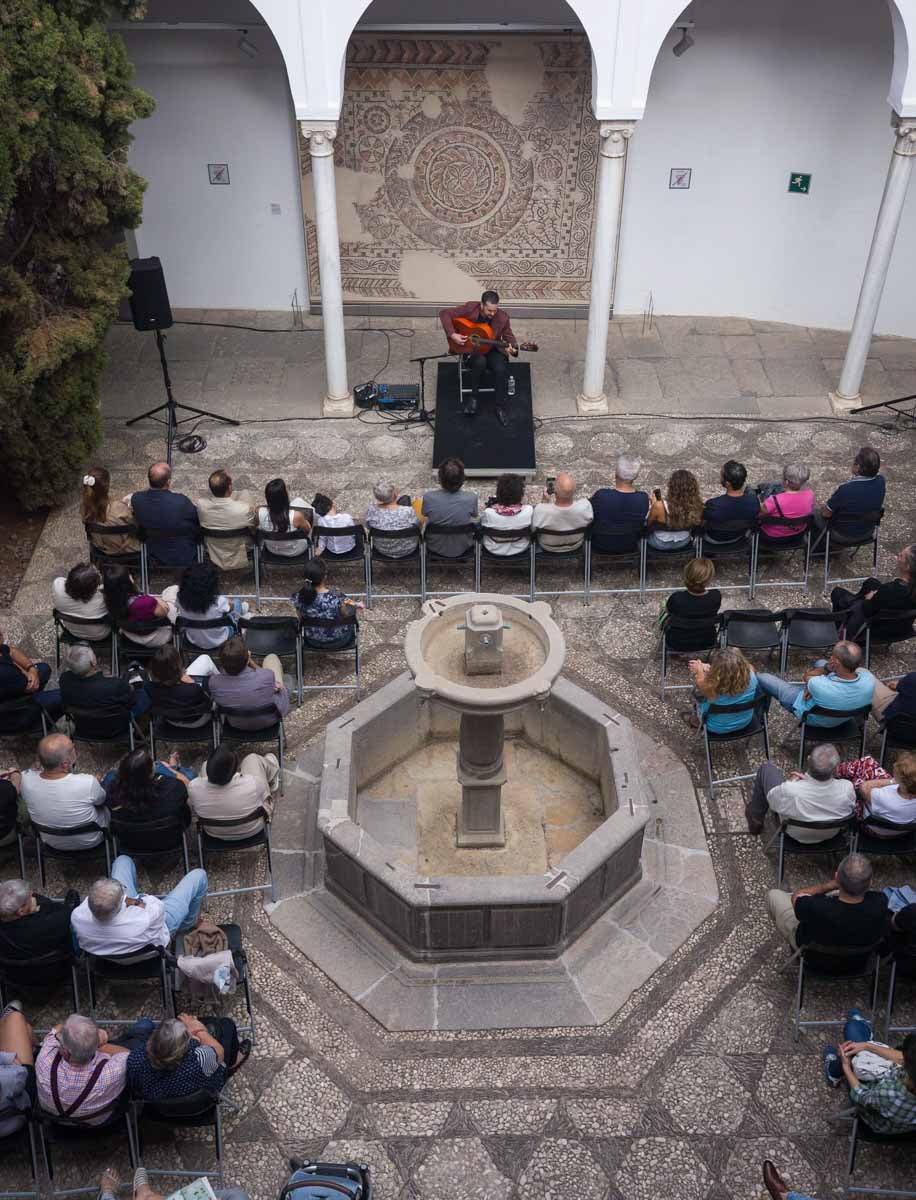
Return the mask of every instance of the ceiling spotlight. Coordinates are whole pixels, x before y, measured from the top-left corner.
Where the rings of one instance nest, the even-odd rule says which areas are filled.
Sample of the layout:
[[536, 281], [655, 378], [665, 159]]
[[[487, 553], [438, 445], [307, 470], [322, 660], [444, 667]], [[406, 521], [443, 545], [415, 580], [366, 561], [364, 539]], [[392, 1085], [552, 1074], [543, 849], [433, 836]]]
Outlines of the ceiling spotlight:
[[694, 38], [690, 35], [689, 30], [693, 28], [693, 22], [678, 24], [675, 28], [681, 31], [681, 37], [677, 43], [672, 47], [672, 51], [675, 56], [679, 57], [695, 44]]
[[251, 42], [247, 36], [247, 30], [241, 30], [242, 36], [237, 44], [237, 48], [247, 56], [253, 60], [259, 53], [258, 47]]

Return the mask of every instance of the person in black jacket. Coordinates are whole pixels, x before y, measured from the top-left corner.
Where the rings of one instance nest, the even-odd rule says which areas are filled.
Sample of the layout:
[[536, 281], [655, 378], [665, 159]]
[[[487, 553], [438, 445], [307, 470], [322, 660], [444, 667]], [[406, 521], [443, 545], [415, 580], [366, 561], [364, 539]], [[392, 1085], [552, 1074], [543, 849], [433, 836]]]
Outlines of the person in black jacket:
[[[164, 716], [172, 725], [195, 728], [206, 725], [211, 720], [211, 709], [208, 690], [185, 670], [180, 654], [172, 642], [158, 648], [148, 665], [150, 679], [145, 685], [145, 691], [150, 700], [154, 717]], [[206, 655], [197, 660], [206, 659], [215, 672], [215, 665]]]
[[[76, 709], [92, 709], [107, 710], [114, 706], [127, 706], [135, 718], [147, 711], [150, 705], [149, 697], [142, 688], [133, 689], [126, 678], [119, 676], [105, 676], [99, 668], [94, 651], [86, 643], [78, 643], [70, 648], [67, 657], [68, 669], [61, 674], [59, 681], [62, 704], [66, 713]], [[90, 721], [80, 723], [84, 733], [88, 733], [94, 727]], [[99, 721], [99, 732], [106, 733], [104, 720]]]
[[[833, 612], [843, 615], [837, 617], [838, 628], [845, 626], [847, 637], [864, 643], [864, 621], [878, 613], [913, 612], [916, 608], [916, 543], [900, 549], [896, 560], [897, 576], [884, 584], [876, 578], [866, 578], [857, 594], [841, 587], [835, 587], [830, 594]], [[880, 639], [911, 636], [913, 629], [913, 616], [902, 620], [886, 619], [872, 624], [872, 633]], [[847, 613], [842, 611], [852, 609]]]
[[667, 643], [669, 648], [675, 650], [693, 650], [707, 641], [711, 642], [715, 634], [715, 618], [719, 611], [722, 597], [720, 590], [708, 588], [715, 578], [715, 565], [709, 558], [690, 559], [684, 567], [685, 590], [675, 591], [666, 601], [662, 627], [668, 625], [670, 618], [692, 620], [710, 619], [708, 630], [699, 627], [689, 630], [667, 629]]
[[58, 952], [67, 952], [72, 949], [70, 914], [80, 902], [79, 894], [73, 889], [68, 890], [63, 901], [54, 900], [32, 892], [27, 882], [20, 879], [12, 879], [0, 883], [0, 954], [3, 958], [28, 960], [43, 955]]
[[178, 536], [167, 539], [150, 538], [147, 544], [152, 560], [167, 566], [186, 566], [196, 561], [200, 524], [196, 507], [187, 496], [171, 491], [172, 468], [166, 463], [155, 463], [148, 470], [149, 489], [131, 495], [130, 506], [141, 528], [168, 531]]
[[[106, 790], [107, 805], [115, 822], [135, 822], [139, 824], [171, 818], [188, 828], [192, 819], [188, 800], [187, 783], [197, 775], [191, 768], [180, 768], [176, 755], [166, 763], [155, 763], [148, 752], [142, 748], [131, 751], [122, 758], [115, 773], [111, 771], [102, 783]], [[155, 835], [143, 834], [143, 849], [154, 850], [158, 848]], [[169, 844], [169, 838], [164, 838], [163, 848]]]

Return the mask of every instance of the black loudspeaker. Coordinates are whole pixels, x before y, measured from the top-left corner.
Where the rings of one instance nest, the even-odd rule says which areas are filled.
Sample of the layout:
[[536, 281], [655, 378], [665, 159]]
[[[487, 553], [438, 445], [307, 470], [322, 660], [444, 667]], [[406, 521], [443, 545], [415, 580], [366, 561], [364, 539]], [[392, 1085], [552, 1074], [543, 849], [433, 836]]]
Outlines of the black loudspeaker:
[[161, 262], [157, 257], [130, 260], [131, 273], [129, 280], [131, 295], [129, 302], [134, 325], [138, 332], [169, 328], [174, 324]]

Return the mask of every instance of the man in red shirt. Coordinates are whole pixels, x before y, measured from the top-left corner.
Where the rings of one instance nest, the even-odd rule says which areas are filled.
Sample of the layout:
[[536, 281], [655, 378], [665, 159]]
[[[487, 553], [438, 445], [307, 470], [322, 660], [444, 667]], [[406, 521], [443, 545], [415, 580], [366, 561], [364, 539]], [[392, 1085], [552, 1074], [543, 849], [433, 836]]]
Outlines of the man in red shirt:
[[451, 344], [462, 346], [468, 341], [468, 335], [457, 333], [453, 325], [454, 318], [463, 317], [473, 322], [484, 322], [492, 328], [494, 339], [507, 342], [507, 346], [483, 347], [469, 354], [467, 360], [472, 392], [470, 400], [464, 410], [468, 417], [476, 414], [480, 384], [484, 371], [489, 367], [495, 378], [496, 417], [504, 427], [508, 422], [504, 406], [507, 392], [508, 355], [518, 356], [518, 342], [511, 328], [509, 314], [499, 308], [499, 294], [489, 289], [482, 294], [480, 302], [470, 302], [440, 311], [439, 318]]

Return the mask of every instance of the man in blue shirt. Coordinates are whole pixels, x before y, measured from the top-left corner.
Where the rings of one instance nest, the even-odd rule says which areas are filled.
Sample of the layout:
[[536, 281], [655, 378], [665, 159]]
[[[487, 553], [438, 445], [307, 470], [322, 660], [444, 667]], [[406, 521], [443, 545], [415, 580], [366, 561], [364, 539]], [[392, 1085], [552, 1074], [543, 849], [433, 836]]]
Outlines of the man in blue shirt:
[[[886, 489], [885, 477], [879, 473], [881, 462], [879, 453], [874, 447], [864, 446], [858, 450], [854, 460], [852, 475], [849, 481], [840, 485], [814, 515], [817, 526], [823, 530], [828, 519], [835, 514], [846, 516], [862, 513], [877, 512], [883, 508]], [[852, 540], [868, 537], [873, 528], [873, 523], [844, 523], [839, 535], [844, 539]]]
[[[703, 519], [705, 524], [713, 526], [726, 522], [745, 522], [750, 526], [756, 523], [760, 510], [760, 503], [755, 493], [746, 491], [747, 470], [745, 465], [735, 460], [729, 460], [723, 465], [720, 475], [720, 482], [726, 493], [708, 500], [704, 507]], [[746, 531], [724, 530], [717, 531], [713, 528], [705, 533], [705, 540], [711, 543], [732, 543], [746, 538]]]
[[[839, 641], [833, 648], [827, 660], [819, 660], [812, 669], [806, 673], [804, 684], [790, 683], [775, 675], [762, 673], [757, 676], [760, 690], [776, 698], [783, 707], [800, 719], [813, 707], [818, 706], [850, 713], [871, 704], [876, 684], [874, 674], [860, 666], [863, 656], [862, 648], [852, 641]], [[808, 724], [821, 727], [833, 727], [843, 724], [846, 717], [811, 716]]]
[[186, 495], [171, 492], [171, 467], [165, 463], [155, 463], [148, 470], [149, 489], [145, 491], [134, 493], [129, 503], [139, 524], [143, 528], [174, 532], [178, 537], [167, 539], [151, 538], [148, 542], [148, 553], [156, 562], [168, 566], [186, 566], [197, 561], [196, 539], [199, 532], [199, 521], [196, 507]]
[[[592, 548], [599, 553], [627, 553], [636, 549], [639, 537], [648, 515], [650, 504], [648, 494], [635, 488], [634, 482], [641, 468], [641, 460], [627, 455], [620, 455], [616, 462], [614, 488], [599, 488], [591, 498], [593, 513], [593, 525]], [[613, 533], [603, 533], [603, 527], [625, 527]]]

